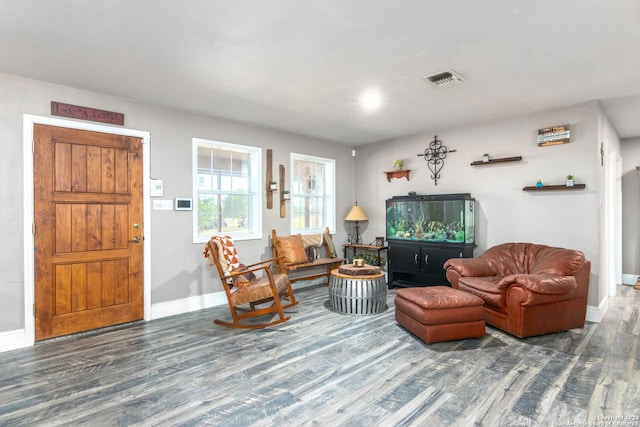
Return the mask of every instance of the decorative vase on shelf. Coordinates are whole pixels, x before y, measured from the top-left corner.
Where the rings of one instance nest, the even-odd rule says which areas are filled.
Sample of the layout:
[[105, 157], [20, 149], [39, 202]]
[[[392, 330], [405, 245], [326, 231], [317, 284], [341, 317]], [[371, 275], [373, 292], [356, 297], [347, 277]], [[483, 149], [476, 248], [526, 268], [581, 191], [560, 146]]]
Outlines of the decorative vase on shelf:
[[489, 154], [484, 154], [482, 158], [482, 162], [486, 162], [485, 163], [489, 162], [490, 158], [489, 160]]
[[543, 182], [539, 179], [538, 179], [535, 185], [538, 188], [542, 188], [544, 186]]
[[568, 175], [566, 181], [566, 186], [569, 187], [574, 186], [574, 182], [573, 177], [572, 175]]
[[273, 182], [271, 183], [270, 184], [269, 189], [273, 191], [276, 191], [278, 188], [277, 183]]
[[393, 161], [393, 166], [395, 170], [402, 170], [404, 164], [403, 160], [399, 159]]

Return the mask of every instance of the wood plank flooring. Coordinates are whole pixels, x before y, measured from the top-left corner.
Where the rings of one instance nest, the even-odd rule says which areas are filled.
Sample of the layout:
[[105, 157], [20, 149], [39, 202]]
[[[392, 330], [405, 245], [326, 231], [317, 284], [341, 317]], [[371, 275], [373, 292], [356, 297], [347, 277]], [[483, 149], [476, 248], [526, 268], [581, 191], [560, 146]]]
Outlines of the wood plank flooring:
[[42, 342], [30, 348], [0, 353], [0, 426], [459, 426], [536, 426], [605, 425], [606, 417], [620, 417], [617, 425], [640, 426], [640, 292], [629, 286], [620, 286], [603, 322], [562, 333], [520, 340], [488, 326], [485, 338], [426, 345], [398, 326], [394, 319], [393, 291], [388, 292], [389, 310], [382, 314], [369, 316], [342, 315], [328, 311], [328, 287], [320, 286], [295, 291], [301, 303], [288, 311], [292, 320], [268, 329], [251, 331], [233, 330], [212, 324], [214, 318], [231, 318], [225, 306], [144, 323], [140, 322]]

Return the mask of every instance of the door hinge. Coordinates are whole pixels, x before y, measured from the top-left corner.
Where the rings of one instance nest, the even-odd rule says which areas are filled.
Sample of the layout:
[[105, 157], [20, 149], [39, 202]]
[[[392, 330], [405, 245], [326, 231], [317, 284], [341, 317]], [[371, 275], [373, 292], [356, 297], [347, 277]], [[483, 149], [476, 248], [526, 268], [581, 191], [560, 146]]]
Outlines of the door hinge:
[[32, 233], [35, 237], [36, 230], [36, 226], [34, 221], [32, 224]]
[[36, 313], [35, 302], [32, 307], [33, 307], [33, 317], [36, 317]]
[[32, 153], [35, 153], [35, 140], [32, 140]]

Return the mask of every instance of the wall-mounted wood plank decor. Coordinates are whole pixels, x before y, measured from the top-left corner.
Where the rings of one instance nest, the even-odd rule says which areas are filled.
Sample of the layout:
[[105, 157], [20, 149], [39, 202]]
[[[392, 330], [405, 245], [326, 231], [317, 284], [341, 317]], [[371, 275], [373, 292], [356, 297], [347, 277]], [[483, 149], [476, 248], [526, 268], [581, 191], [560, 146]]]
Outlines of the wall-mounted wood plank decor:
[[284, 165], [279, 165], [279, 177], [280, 199], [280, 217], [285, 219], [286, 215], [286, 199], [284, 198], [285, 184], [285, 169]]
[[273, 209], [273, 191], [270, 187], [270, 183], [273, 181], [272, 164], [272, 149], [266, 149], [266, 178], [265, 182], [266, 188], [266, 201], [267, 209]]

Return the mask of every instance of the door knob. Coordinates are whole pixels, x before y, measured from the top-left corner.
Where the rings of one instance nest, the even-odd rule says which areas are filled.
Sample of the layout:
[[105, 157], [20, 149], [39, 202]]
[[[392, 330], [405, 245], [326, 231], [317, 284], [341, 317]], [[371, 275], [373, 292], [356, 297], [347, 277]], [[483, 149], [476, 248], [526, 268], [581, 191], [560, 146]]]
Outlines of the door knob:
[[132, 239], [128, 241], [130, 242], [135, 243], [140, 243], [140, 236], [136, 236]]

